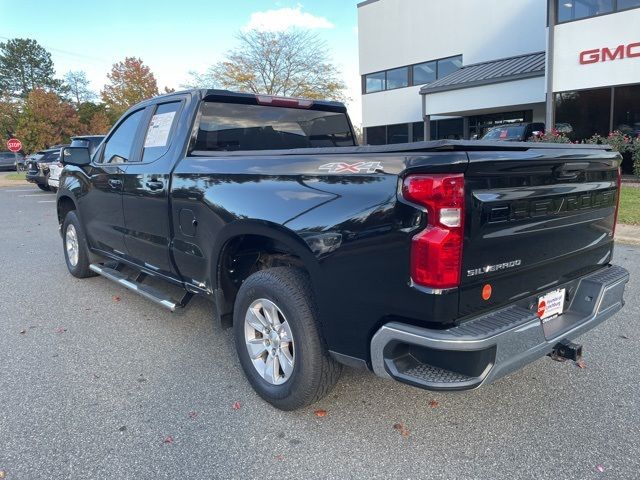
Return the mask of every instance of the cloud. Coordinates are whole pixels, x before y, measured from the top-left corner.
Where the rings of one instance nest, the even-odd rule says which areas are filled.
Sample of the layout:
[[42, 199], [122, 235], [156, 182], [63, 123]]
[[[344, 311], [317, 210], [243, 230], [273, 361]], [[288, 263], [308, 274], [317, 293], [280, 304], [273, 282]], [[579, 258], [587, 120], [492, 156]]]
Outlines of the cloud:
[[248, 23], [242, 28], [245, 30], [274, 31], [285, 31], [291, 28], [310, 29], [329, 29], [334, 28], [334, 25], [324, 17], [316, 16], [302, 11], [301, 5], [294, 8], [283, 8], [252, 13]]

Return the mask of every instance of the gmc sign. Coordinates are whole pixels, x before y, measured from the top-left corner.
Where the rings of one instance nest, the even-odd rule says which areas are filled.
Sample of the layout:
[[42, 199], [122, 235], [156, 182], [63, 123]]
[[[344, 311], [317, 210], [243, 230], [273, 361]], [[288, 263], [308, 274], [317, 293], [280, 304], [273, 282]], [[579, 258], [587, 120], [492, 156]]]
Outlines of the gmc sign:
[[616, 60], [621, 60], [625, 58], [629, 58], [640, 57], [640, 42], [619, 45], [613, 49], [607, 48], [607, 47], [582, 51], [579, 55], [579, 63], [583, 65]]

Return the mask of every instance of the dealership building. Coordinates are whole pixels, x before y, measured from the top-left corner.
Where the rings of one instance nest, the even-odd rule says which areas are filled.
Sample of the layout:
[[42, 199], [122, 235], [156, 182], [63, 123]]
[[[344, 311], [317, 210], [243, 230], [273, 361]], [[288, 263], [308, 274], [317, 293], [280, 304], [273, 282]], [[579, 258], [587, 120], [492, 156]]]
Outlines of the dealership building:
[[448, 138], [462, 139], [479, 138], [492, 126], [528, 122], [543, 122], [578, 140], [616, 130], [635, 135], [640, 134], [640, 0], [375, 0], [367, 0], [358, 4], [359, 63], [362, 82], [362, 113], [365, 143], [384, 144]]

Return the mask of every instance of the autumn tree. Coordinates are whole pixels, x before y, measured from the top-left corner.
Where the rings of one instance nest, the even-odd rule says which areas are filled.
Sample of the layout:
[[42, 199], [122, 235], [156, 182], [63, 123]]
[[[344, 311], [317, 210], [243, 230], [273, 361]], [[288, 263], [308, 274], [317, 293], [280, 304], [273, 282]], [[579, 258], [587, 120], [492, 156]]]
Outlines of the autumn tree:
[[157, 83], [153, 74], [140, 58], [131, 57], [127, 57], [124, 61], [114, 64], [111, 71], [107, 76], [109, 80], [101, 92], [102, 99], [110, 113], [117, 118], [131, 106], [145, 99], [150, 98], [159, 94]]
[[37, 88], [49, 89], [59, 91], [62, 87], [62, 82], [54, 78], [55, 72], [50, 53], [33, 39], [26, 39], [16, 38], [0, 43], [0, 90], [17, 96], [24, 97], [31, 91]]
[[64, 84], [68, 91], [68, 95], [75, 104], [78, 110], [83, 102], [92, 102], [97, 97], [96, 93], [89, 88], [90, 83], [84, 71], [68, 71], [64, 77]]
[[203, 75], [191, 71], [192, 81], [189, 86], [201, 88], [222, 88], [237, 91], [260, 94], [277, 95], [322, 99], [345, 100], [345, 85], [337, 68], [330, 61], [329, 50], [325, 42], [315, 33], [303, 30], [290, 30], [277, 32], [253, 30], [237, 34], [239, 45], [227, 53], [225, 59], [209, 68]]
[[106, 109], [106, 107], [103, 103], [98, 104], [91, 102], [82, 102], [77, 110], [78, 112], [79, 121], [82, 127], [81, 134], [107, 134], [113, 123]]
[[29, 92], [25, 100], [18, 118], [15, 134], [22, 142], [26, 151], [35, 151], [56, 144], [68, 142], [71, 136], [79, 133], [81, 128], [78, 116], [72, 104], [67, 101], [54, 92], [36, 88]]

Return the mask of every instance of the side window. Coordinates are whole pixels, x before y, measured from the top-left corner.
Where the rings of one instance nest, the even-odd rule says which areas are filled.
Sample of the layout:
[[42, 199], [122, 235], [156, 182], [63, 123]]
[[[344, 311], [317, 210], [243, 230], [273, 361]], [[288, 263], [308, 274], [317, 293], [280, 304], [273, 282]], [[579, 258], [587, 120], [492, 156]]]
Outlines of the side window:
[[171, 131], [173, 126], [176, 122], [177, 115], [181, 102], [176, 102], [164, 103], [158, 105], [146, 132], [142, 160], [144, 162], [148, 162], [156, 160], [164, 155], [169, 149], [171, 142]]
[[143, 117], [144, 108], [135, 112], [128, 116], [117, 128], [107, 141], [104, 150], [103, 159], [103, 163], [123, 163], [128, 161], [131, 157], [138, 127]]

